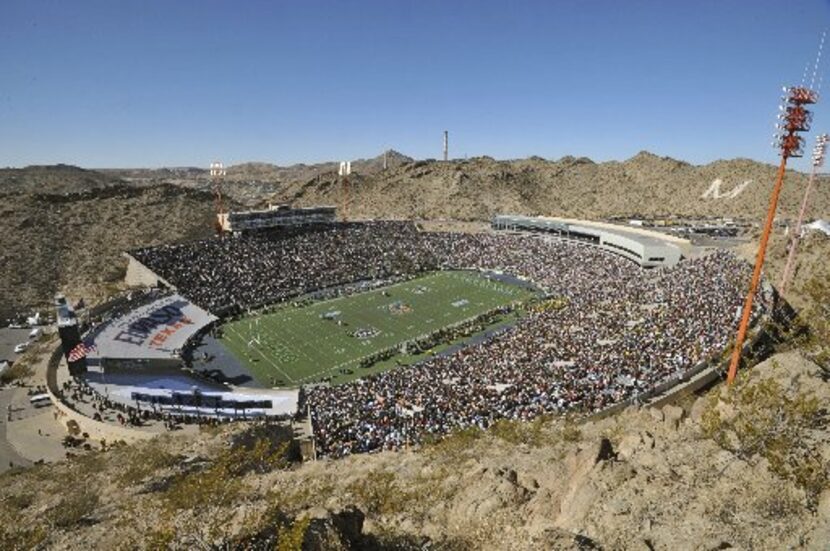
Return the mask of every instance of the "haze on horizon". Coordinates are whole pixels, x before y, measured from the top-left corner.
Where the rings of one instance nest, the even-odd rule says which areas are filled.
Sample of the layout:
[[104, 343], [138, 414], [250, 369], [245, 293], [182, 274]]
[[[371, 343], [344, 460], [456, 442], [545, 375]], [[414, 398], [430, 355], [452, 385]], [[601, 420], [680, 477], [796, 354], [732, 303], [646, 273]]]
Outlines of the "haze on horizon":
[[[782, 84], [799, 84], [806, 64], [814, 62], [820, 35], [830, 22], [828, 0], [659, 2], [655, 0], [578, 2], [380, 2], [236, 3], [212, 1], [113, 3], [99, 0], [70, 3], [13, 0], [6, 2], [0, 40], [0, 67], [4, 81], [0, 96], [0, 166], [64, 163], [90, 167], [206, 166], [213, 158], [232, 164], [256, 160], [284, 165], [370, 157], [390, 147], [415, 158], [440, 158], [442, 131], [450, 130], [450, 157], [487, 155], [498, 158], [585, 156], [597, 161], [629, 159], [642, 149], [701, 165], [721, 158], [745, 157], [772, 164], [777, 160], [770, 143]], [[830, 131], [823, 101], [816, 105], [813, 131], [806, 136], [810, 148], [816, 132]], [[790, 165], [802, 170], [809, 165], [801, 158]]]

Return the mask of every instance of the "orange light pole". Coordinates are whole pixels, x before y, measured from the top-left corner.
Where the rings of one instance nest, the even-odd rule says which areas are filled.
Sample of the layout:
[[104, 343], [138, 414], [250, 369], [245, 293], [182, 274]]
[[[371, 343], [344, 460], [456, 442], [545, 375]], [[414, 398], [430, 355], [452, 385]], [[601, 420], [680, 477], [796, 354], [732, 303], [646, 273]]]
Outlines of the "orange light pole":
[[752, 278], [743, 308], [742, 316], [732, 354], [726, 382], [731, 385], [735, 379], [743, 350], [743, 346], [751, 315], [755, 295], [759, 284], [769, 238], [771, 232], [785, 173], [788, 157], [802, 157], [803, 140], [797, 132], [809, 131], [812, 115], [804, 106], [817, 102], [817, 94], [809, 88], [801, 86], [785, 88], [784, 104], [781, 108], [782, 112], [779, 117], [782, 121], [778, 126], [782, 133], [776, 135], [775, 146], [780, 149], [782, 159], [778, 171], [757, 255]]
[[801, 229], [806, 211], [808, 201], [818, 168], [823, 167], [828, 141], [830, 137], [828, 134], [820, 134], [816, 139], [816, 144], [813, 150], [812, 159], [812, 167], [811, 172], [801, 205], [798, 218], [791, 239], [788, 256], [780, 286], [780, 291], [781, 295], [785, 295], [794, 270], [795, 258], [801, 235]]

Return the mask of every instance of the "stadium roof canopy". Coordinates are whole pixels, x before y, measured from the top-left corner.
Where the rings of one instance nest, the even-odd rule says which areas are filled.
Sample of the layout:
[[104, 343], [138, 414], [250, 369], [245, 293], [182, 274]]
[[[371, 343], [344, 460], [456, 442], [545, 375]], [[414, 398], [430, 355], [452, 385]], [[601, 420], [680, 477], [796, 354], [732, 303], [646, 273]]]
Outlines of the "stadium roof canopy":
[[638, 263], [643, 267], [672, 266], [681, 260], [681, 251], [676, 243], [679, 239], [669, 236], [665, 236], [649, 230], [621, 228], [606, 223], [545, 217], [532, 217], [517, 215], [497, 215], [492, 220], [492, 226], [497, 229], [508, 229], [541, 232], [562, 238], [590, 244], [622, 256]]

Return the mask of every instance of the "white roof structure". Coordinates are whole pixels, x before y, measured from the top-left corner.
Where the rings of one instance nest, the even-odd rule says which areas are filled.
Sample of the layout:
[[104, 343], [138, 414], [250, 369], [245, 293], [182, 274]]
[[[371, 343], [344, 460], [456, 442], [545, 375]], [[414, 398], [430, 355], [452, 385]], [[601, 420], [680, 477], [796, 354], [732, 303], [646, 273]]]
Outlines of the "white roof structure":
[[218, 318], [197, 306], [181, 295], [173, 294], [139, 307], [116, 319], [106, 322], [104, 327], [93, 331], [94, 335], [91, 344], [87, 336], [86, 345], [94, 344], [94, 347], [87, 357], [91, 359], [109, 358], [114, 359], [170, 359], [177, 358], [177, 352], [182, 349], [191, 337]]
[[637, 228], [623, 228], [605, 223], [548, 217], [532, 217], [517, 215], [496, 215], [492, 220], [492, 227], [500, 229], [532, 231], [545, 233], [595, 246], [629, 259], [643, 267], [674, 266], [681, 260], [682, 252], [678, 245], [680, 240], [658, 233]]

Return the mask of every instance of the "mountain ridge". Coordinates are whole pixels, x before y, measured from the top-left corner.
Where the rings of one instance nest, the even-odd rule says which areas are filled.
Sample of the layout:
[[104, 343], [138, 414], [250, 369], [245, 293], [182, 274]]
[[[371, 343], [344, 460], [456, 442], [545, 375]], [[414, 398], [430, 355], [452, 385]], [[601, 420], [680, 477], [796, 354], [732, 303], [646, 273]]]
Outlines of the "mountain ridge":
[[[508, 161], [484, 157], [447, 161], [415, 160], [392, 151], [388, 170], [382, 168], [383, 155], [353, 163], [353, 172], [349, 179], [349, 219], [383, 218], [485, 222], [498, 213], [601, 219], [615, 218], [730, 217], [760, 225], [765, 214], [777, 167], [744, 159], [718, 161], [699, 166], [641, 151], [629, 160], [596, 163], [584, 157], [565, 156], [553, 162], [537, 157]], [[66, 166], [0, 169], [0, 214], [8, 229], [0, 234], [0, 262], [6, 268], [0, 278], [0, 318], [46, 303], [56, 290], [94, 296], [123, 278], [124, 262], [119, 253], [126, 248], [208, 236], [212, 230], [213, 205], [210, 178], [205, 170], [177, 169], [131, 169], [98, 171]], [[342, 207], [344, 194], [335, 162], [290, 170], [265, 167], [260, 179], [230, 169], [222, 188], [233, 209], [255, 208], [268, 203], [288, 203], [300, 206], [331, 204]], [[778, 221], [796, 217], [808, 176], [789, 170], [779, 206]], [[825, 176], [814, 188], [808, 219], [830, 217], [830, 187]], [[781, 230], [773, 236], [773, 243], [785, 239]]]

